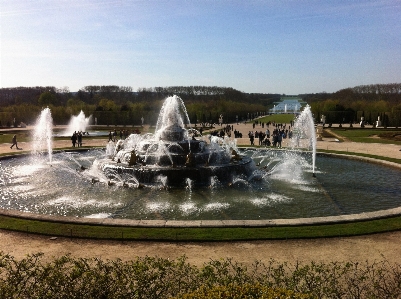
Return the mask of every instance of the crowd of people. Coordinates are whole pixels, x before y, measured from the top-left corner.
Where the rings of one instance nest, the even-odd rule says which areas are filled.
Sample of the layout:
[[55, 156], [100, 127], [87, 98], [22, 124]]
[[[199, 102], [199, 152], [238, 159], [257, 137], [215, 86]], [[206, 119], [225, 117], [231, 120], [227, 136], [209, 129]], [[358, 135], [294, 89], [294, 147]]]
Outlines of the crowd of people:
[[[258, 121], [252, 122], [252, 128], [254, 129], [258, 126], [262, 128], [262, 130], [252, 130], [248, 132], [248, 137], [252, 146], [256, 145], [263, 146], [271, 146], [281, 148], [283, 140], [288, 138], [292, 138], [292, 133], [291, 129], [293, 125], [293, 121], [289, 124], [281, 124], [273, 122], [268, 122], [266, 123]], [[210, 132], [210, 135], [219, 137], [224, 138], [225, 136], [230, 137], [233, 135], [234, 138], [243, 138], [243, 134], [238, 130], [234, 129], [234, 125], [226, 124], [228, 125], [221, 125], [221, 128]]]
[[[251, 146], [257, 145], [262, 146], [269, 146], [281, 148], [283, 140], [288, 138], [292, 138], [292, 133], [291, 129], [294, 123], [286, 124], [281, 124], [273, 122], [265, 122], [256, 121], [252, 123], [253, 130], [249, 131], [248, 134]], [[223, 138], [227, 136], [228, 137], [243, 138], [243, 134], [238, 130], [234, 129], [234, 125], [226, 124], [220, 124], [220, 128], [216, 130], [211, 131], [209, 135], [216, 136]], [[109, 131], [108, 137], [108, 141], [116, 142], [118, 139], [123, 140], [129, 137], [131, 133], [139, 134], [139, 130], [135, 130], [130, 133], [129, 130], [119, 130], [118, 133], [116, 129], [113, 131]], [[82, 147], [82, 136], [86, 133], [78, 131], [73, 134], [71, 138], [73, 147]], [[196, 136], [202, 136], [203, 130], [202, 125], [196, 133]], [[257, 130], [256, 126], [260, 126], [263, 130]]]
[[[272, 131], [271, 135], [269, 128], [268, 130], [267, 128], [265, 132], [261, 131], [249, 131], [248, 136], [250, 140], [250, 145], [255, 145], [255, 139], [258, 140], [258, 145], [261, 146], [271, 146], [281, 148], [283, 139], [290, 138], [292, 138], [292, 131], [288, 129], [280, 129], [276, 128]], [[271, 138], [272, 140], [269, 139]]]

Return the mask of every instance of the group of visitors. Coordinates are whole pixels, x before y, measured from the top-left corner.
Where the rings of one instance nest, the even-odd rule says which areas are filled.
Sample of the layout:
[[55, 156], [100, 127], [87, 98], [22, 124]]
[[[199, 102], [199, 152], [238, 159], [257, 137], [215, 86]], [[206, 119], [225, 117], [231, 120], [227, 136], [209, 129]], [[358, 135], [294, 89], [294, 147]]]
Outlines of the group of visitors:
[[[271, 146], [281, 148], [283, 139], [290, 138], [292, 137], [292, 131], [288, 129], [285, 129], [285, 126], [282, 126], [282, 130], [277, 127], [273, 130], [271, 135], [269, 128], [268, 130], [267, 128], [265, 132], [261, 131], [249, 131], [248, 136], [250, 140], [250, 145], [255, 145], [255, 139], [259, 140], [258, 141], [258, 145], [261, 146]], [[272, 139], [270, 142], [270, 137], [272, 137]]]
[[74, 131], [73, 135], [71, 136], [72, 146], [75, 147], [82, 147], [83, 132], [79, 131]]

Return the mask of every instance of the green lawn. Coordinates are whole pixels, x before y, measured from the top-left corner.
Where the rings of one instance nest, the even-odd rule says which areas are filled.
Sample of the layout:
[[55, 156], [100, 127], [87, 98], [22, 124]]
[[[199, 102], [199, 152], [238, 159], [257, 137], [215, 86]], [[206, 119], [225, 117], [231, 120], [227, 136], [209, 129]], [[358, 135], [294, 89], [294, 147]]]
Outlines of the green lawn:
[[258, 119], [258, 121], [266, 123], [270, 121], [271, 122], [286, 124], [290, 123], [291, 121], [295, 119], [294, 115], [292, 114], [272, 114], [274, 115], [269, 115]]
[[332, 131], [337, 134], [354, 142], [375, 143], [396, 144], [401, 145], [401, 129], [376, 129], [344, 128], [331, 128], [331, 132]]
[[30, 132], [28, 131], [17, 131], [9, 130], [11, 131], [4, 132], [0, 132], [0, 143], [7, 143], [11, 144], [12, 138], [15, 133], [17, 136], [17, 142], [23, 142], [30, 141], [31, 139]]
[[401, 217], [395, 217], [368, 221], [320, 225], [287, 226], [279, 227], [261, 227], [249, 228], [244, 227], [198, 228], [168, 228], [103, 226], [83, 224], [62, 223], [16, 218], [0, 215], [0, 229], [17, 231], [54, 236], [81, 238], [124, 240], [142, 240], [165, 241], [221, 241], [244, 240], [287, 239], [313, 238], [346, 236], [351, 236], [392, 231], [401, 229]]

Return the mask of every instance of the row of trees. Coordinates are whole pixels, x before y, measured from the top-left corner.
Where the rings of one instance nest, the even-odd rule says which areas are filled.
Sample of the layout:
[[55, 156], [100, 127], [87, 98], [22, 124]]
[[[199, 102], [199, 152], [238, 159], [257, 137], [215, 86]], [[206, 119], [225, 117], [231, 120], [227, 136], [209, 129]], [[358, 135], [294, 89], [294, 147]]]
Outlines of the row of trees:
[[254, 93], [250, 94], [239, 91], [232, 88], [212, 86], [178, 86], [166, 87], [140, 88], [135, 92], [132, 87], [111, 85], [104, 86], [92, 85], [82, 87], [78, 92], [70, 92], [68, 87], [58, 88], [52, 86], [40, 87], [27, 87], [5, 88], [0, 88], [0, 107], [5, 106], [25, 103], [32, 104], [41, 104], [66, 105], [69, 100], [81, 101], [87, 104], [97, 104], [100, 100], [105, 99], [113, 101], [119, 105], [123, 105], [129, 102], [135, 102], [161, 100], [169, 96], [174, 94], [183, 98], [187, 101], [210, 101], [222, 99], [228, 99], [234, 101], [258, 103], [259, 104], [270, 104], [280, 99], [280, 94], [258, 94]]
[[53, 87], [17, 88], [0, 89], [0, 120], [4, 126], [22, 123], [32, 124], [43, 107], [50, 107], [56, 124], [66, 124], [72, 115], [76, 115], [82, 110], [87, 115], [93, 115], [99, 125], [140, 125], [142, 116], [147, 124], [155, 124], [162, 103], [167, 96], [175, 94], [181, 96], [184, 100], [191, 122], [218, 122], [219, 117], [222, 113], [225, 122], [231, 122], [245, 119], [247, 115], [265, 112], [273, 102], [279, 100], [280, 95], [253, 94], [247, 94], [231, 88], [199, 86], [183, 87], [158, 87], [146, 89], [142, 88], [135, 92], [129, 87], [123, 86], [85, 86], [74, 94], [65, 89], [57, 89]]
[[[263, 114], [271, 108], [280, 100], [281, 94], [270, 94], [244, 93], [232, 88], [212, 86], [182, 86], [143, 88], [133, 91], [132, 87], [126, 86], [100, 86], [90, 85], [82, 88], [77, 92], [70, 92], [68, 87], [59, 88], [51, 87], [30, 87], [4, 88], [0, 89], [0, 121], [2, 126], [23, 123], [32, 124], [42, 108], [47, 106], [51, 108], [54, 120], [58, 124], [66, 124], [72, 115], [76, 115], [82, 110], [87, 115], [93, 115], [97, 120], [97, 124], [110, 125], [140, 125], [143, 116], [146, 123], [155, 124], [162, 102], [167, 96], [175, 94], [179, 96], [184, 100], [191, 122], [218, 122], [219, 117], [223, 114], [224, 122], [233, 122], [247, 119], [248, 114]], [[322, 115], [326, 115], [326, 122], [341, 123], [358, 122], [362, 116], [370, 123], [374, 122], [380, 115], [386, 126], [401, 126], [401, 84], [389, 84], [364, 85], [351, 88], [343, 89], [334, 93], [304, 94], [299, 96], [310, 105], [317, 121], [319, 121]]]
[[306, 95], [303, 98], [310, 104], [317, 121], [319, 121], [322, 115], [326, 115], [326, 123], [342, 123], [359, 122], [362, 116], [368, 123], [372, 124], [380, 118], [384, 126], [393, 126], [397, 127], [401, 125], [401, 84], [393, 83], [395, 84], [385, 84], [363, 85], [352, 88], [343, 89], [331, 94], [324, 93], [320, 94]]

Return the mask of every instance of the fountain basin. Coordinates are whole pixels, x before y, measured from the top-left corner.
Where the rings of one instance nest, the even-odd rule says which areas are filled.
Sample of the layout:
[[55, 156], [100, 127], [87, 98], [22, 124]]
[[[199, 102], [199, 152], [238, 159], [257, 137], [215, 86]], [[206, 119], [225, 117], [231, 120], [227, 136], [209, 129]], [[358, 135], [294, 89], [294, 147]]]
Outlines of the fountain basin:
[[[316, 177], [311, 176], [311, 161], [307, 159], [308, 154], [279, 150], [245, 150], [242, 155], [252, 158], [263, 168], [268, 166], [270, 175], [256, 180], [246, 180], [240, 177], [234, 178], [230, 187], [222, 184], [214, 177], [209, 178], [210, 184], [205, 186], [178, 188], [170, 188], [161, 181], [157, 181], [140, 189], [130, 183], [124, 188], [123, 181], [108, 186], [108, 180], [93, 162], [106, 152], [100, 150], [88, 150], [80, 152], [54, 152], [51, 166], [47, 161], [46, 156], [41, 157], [33, 163], [28, 155], [0, 160], [0, 208], [9, 210], [18, 211], [24, 215], [40, 214], [50, 218], [65, 219], [75, 218], [77, 219], [98, 218], [94, 221], [109, 223], [122, 223], [126, 221], [132, 224], [169, 225], [176, 222], [201, 223], [207, 222], [211, 225], [234, 225], [239, 223], [256, 225], [280, 222], [284, 223], [298, 223], [297, 219], [301, 218], [310, 223], [317, 221], [352, 221], [357, 213], [361, 219], [370, 213], [375, 213], [368, 217], [384, 217], [382, 210], [396, 211], [401, 205], [401, 187], [398, 183], [401, 173], [400, 169], [363, 161], [359, 158], [353, 160], [323, 155], [318, 155]], [[299, 166], [303, 171], [298, 173], [293, 161], [300, 161]], [[95, 183], [91, 182], [94, 177], [100, 180]], [[87, 169], [81, 170], [78, 165], [82, 165]]]

